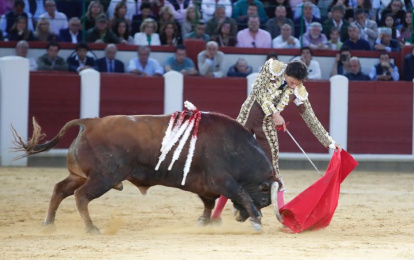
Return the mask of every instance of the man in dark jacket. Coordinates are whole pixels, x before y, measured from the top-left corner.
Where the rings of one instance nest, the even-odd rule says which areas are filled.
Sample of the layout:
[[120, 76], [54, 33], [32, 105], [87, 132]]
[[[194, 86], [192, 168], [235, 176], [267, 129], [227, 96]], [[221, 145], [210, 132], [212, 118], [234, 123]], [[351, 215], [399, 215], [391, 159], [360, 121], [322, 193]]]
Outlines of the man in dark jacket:
[[349, 61], [350, 72], [345, 74], [346, 77], [351, 81], [368, 81], [372, 79], [368, 76], [368, 75], [361, 72], [361, 66], [358, 57], [351, 57]]
[[86, 53], [90, 50], [89, 49], [88, 45], [85, 43], [78, 43], [75, 48], [76, 55], [72, 55], [67, 58], [67, 62], [69, 67], [69, 71], [79, 72], [85, 69], [92, 68], [96, 67], [95, 66], [95, 61], [92, 57], [88, 57]]
[[323, 24], [323, 32], [330, 40], [330, 32], [333, 27], [339, 28], [340, 32], [340, 38], [341, 42], [343, 42], [348, 39], [348, 30], [349, 22], [343, 19], [345, 12], [345, 7], [342, 5], [336, 5], [332, 7], [332, 18], [327, 20]]
[[82, 41], [82, 36], [81, 23], [80, 19], [76, 17], [72, 17], [69, 21], [68, 28], [64, 29], [61, 29], [59, 33], [59, 40], [60, 42], [79, 43]]
[[106, 48], [105, 49], [105, 56], [107, 56], [97, 60], [96, 61], [96, 68], [99, 72], [118, 73], [124, 73], [124, 63], [119, 60], [115, 59], [117, 50], [117, 48], [115, 44], [108, 44]]
[[33, 24], [28, 14], [24, 12], [25, 4], [26, 3], [22, 0], [16, 0], [13, 6], [13, 10], [10, 11], [1, 16], [2, 21], [0, 22], [1, 28], [0, 28], [3, 32], [3, 36], [5, 36], [9, 33], [11, 28], [19, 16], [24, 16], [28, 21], [28, 29], [32, 31], [33, 31]]
[[298, 38], [302, 35], [307, 32], [307, 25], [309, 25], [314, 22], [317, 22], [322, 23], [321, 20], [313, 16], [313, 4], [310, 2], [305, 2], [303, 5], [303, 17], [300, 17], [294, 20], [295, 27], [294, 32], [295, 37]]
[[86, 42], [89, 43], [120, 43], [120, 39], [117, 37], [115, 35], [108, 27], [108, 19], [106, 15], [102, 13], [97, 16], [97, 17], [95, 21], [95, 26], [87, 31], [86, 34]]
[[413, 46], [411, 54], [407, 54], [404, 58], [403, 69], [402, 79], [405, 81], [413, 81], [414, 75], [414, 46]]
[[42, 70], [49, 71], [66, 71], [68, 70], [68, 66], [66, 62], [62, 57], [58, 56], [58, 53], [60, 49], [60, 45], [56, 42], [50, 42], [47, 46], [47, 53], [41, 56], [37, 59], [37, 66], [38, 64], [37, 70], [42, 71]]

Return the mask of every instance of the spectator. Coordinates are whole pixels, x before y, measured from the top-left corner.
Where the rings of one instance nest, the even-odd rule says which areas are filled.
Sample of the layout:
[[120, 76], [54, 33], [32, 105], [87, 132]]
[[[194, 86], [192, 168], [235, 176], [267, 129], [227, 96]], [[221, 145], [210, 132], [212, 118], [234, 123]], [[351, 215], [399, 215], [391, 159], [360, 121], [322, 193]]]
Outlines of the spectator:
[[27, 18], [28, 22], [28, 29], [32, 31], [34, 30], [32, 21], [30, 15], [24, 12], [25, 4], [23, 0], [14, 0], [13, 10], [10, 11], [1, 16], [0, 23], [0, 29], [3, 33], [3, 36], [5, 36], [9, 33], [11, 28], [15, 22], [16, 18], [20, 16], [24, 16]]
[[225, 8], [223, 9], [224, 13], [224, 16], [230, 18], [232, 15], [232, 4], [230, 0], [202, 0], [201, 3], [201, 10], [203, 14], [203, 21], [206, 23], [213, 18], [216, 14], [217, 9], [219, 6]]
[[47, 53], [41, 56], [37, 59], [37, 70], [42, 71], [66, 71], [68, 70], [68, 66], [66, 62], [62, 57], [58, 56], [58, 53], [60, 49], [60, 45], [56, 42], [49, 42], [46, 48], [47, 52]]
[[333, 27], [339, 28], [340, 32], [340, 41], [344, 42], [344, 41], [348, 39], [348, 35], [347, 31], [349, 24], [348, 20], [343, 19], [345, 12], [345, 7], [342, 5], [336, 5], [332, 7], [332, 18], [324, 22], [323, 27], [323, 33], [329, 37], [331, 28], [335, 28]]
[[49, 42], [54, 42], [58, 41], [58, 36], [51, 32], [50, 27], [49, 20], [46, 18], [40, 18], [38, 22], [37, 21], [36, 29], [34, 33], [34, 37], [36, 41]]
[[303, 16], [304, 16], [304, 14], [303, 12], [302, 14], [302, 9], [304, 9], [305, 4], [306, 3], [310, 3], [312, 6], [312, 16], [313, 16], [319, 20], [321, 19], [321, 16], [319, 8], [310, 0], [303, 0], [303, 3], [302, 3], [298, 5], [294, 8], [292, 8], [294, 11], [293, 18], [294, 20], [299, 19]]
[[385, 19], [387, 14], [392, 14], [390, 15], [394, 18], [394, 22], [395, 26], [397, 26], [401, 25], [404, 18], [405, 11], [404, 10], [404, 3], [400, 0], [391, 0], [391, 1], [388, 5], [381, 13], [381, 18], [378, 24], [380, 26], [385, 26]]
[[237, 20], [238, 31], [240, 31], [248, 27], [248, 18], [251, 16], [258, 16], [258, 8], [257, 4], [253, 2], [254, 3], [249, 3], [247, 11], [247, 15], [244, 19], [240, 20], [242, 19]]
[[347, 46], [352, 50], [371, 50], [371, 48], [368, 41], [359, 37], [359, 29], [356, 25], [352, 24], [350, 24], [348, 28], [348, 31], [349, 39], [344, 42], [343, 45], [343, 46]]
[[395, 40], [401, 35], [399, 35], [399, 31], [397, 30], [397, 26], [395, 25], [394, 18], [391, 14], [386, 14], [385, 21], [385, 25], [384, 27], [390, 28], [392, 33], [391, 35], [392, 39], [396, 39]]
[[56, 8], [56, 4], [54, 0], [46, 0], [44, 4], [45, 9], [47, 13], [41, 14], [39, 18], [45, 18], [49, 20], [50, 28], [51, 32], [57, 35], [59, 35], [60, 30], [63, 29], [67, 29], [68, 27], [68, 23], [67, 16], [63, 13], [57, 11]]
[[374, 45], [374, 50], [391, 52], [389, 51], [396, 51], [394, 52], [400, 51], [400, 46], [397, 40], [391, 39], [391, 33], [392, 35], [391, 29], [386, 27], [381, 27], [383, 28], [379, 28], [379, 37], [376, 41]]
[[129, 27], [128, 23], [124, 20], [119, 20], [115, 23], [114, 30], [115, 36], [119, 38], [121, 42], [121, 43], [130, 44], [134, 44], [134, 39], [133, 37], [129, 35]]
[[412, 35], [414, 35], [414, 31], [412, 25], [412, 13], [410, 12], [406, 12], [405, 17], [405, 18], [402, 24], [402, 28], [400, 28], [399, 33], [400, 37], [398, 38], [399, 42], [403, 45], [409, 43], [407, 44], [411, 44], [412, 39]]
[[118, 2], [115, 7], [115, 9], [111, 19], [109, 21], [109, 28], [111, 28], [114, 33], [115, 31], [116, 33], [117, 29], [116, 25], [118, 21], [125, 21], [128, 25], [128, 29], [127, 33], [129, 36], [130, 32], [129, 30], [131, 23], [131, 19], [130, 19], [126, 16], [127, 12], [127, 4], [126, 6], [125, 2]]
[[147, 18], [142, 22], [140, 30], [141, 32], [135, 34], [134, 37], [134, 44], [136, 45], [140, 45], [157, 46], [161, 45], [159, 34], [155, 32], [158, 30], [158, 26], [156, 22], [151, 18]]
[[72, 17], [69, 21], [69, 28], [65, 29], [61, 29], [59, 33], [59, 41], [64, 42], [74, 43], [78, 43], [82, 41], [82, 35], [81, 24], [80, 19], [76, 17]]
[[343, 46], [340, 51], [341, 52], [337, 53], [333, 67], [331, 72], [331, 76], [340, 75], [345, 75], [345, 74], [350, 72], [350, 67], [349, 60], [350, 62], [351, 53], [349, 47], [345, 46]]
[[294, 34], [294, 24], [292, 20], [286, 17], [287, 12], [285, 7], [281, 5], [280, 5], [276, 7], [275, 12], [275, 18], [269, 19], [266, 23], [266, 27], [265, 25], [266, 31], [267, 31], [271, 34], [271, 38], [273, 39], [277, 37], [281, 34], [281, 27], [285, 24], [291, 25], [290, 26], [292, 34], [293, 36]]
[[378, 36], [377, 26], [376, 22], [369, 19], [367, 19], [367, 15], [365, 11], [361, 9], [360, 9], [356, 11], [356, 16], [355, 14], [356, 21], [352, 23], [352, 24], [357, 26], [359, 30], [360, 34], [359, 37], [368, 41], [371, 47], [372, 46], [373, 46]]
[[199, 73], [202, 76], [210, 77], [219, 78], [223, 77], [224, 55], [224, 53], [218, 50], [218, 45], [215, 41], [210, 41], [206, 43], [206, 49], [198, 54], [197, 59], [198, 63]]
[[151, 49], [147, 46], [139, 46], [138, 49], [138, 58], [134, 58], [130, 60], [129, 65], [127, 69], [128, 72], [139, 76], [162, 76], [163, 72], [163, 69], [160, 65], [157, 60], [149, 57]]
[[[137, 8], [136, 10], [137, 1], [135, 0], [111, 0], [107, 10], [107, 14], [109, 19], [113, 20], [114, 17], [116, 17], [116, 10], [118, 6], [119, 8], [118, 4], [122, 3], [125, 7], [125, 18], [131, 21], [136, 13]], [[116, 18], [114, 21], [115, 22]]]
[[391, 63], [390, 61], [389, 54], [385, 52], [380, 54], [379, 63], [372, 67], [370, 72], [369, 75], [372, 80], [383, 81], [397, 81], [399, 80], [399, 76], [398, 67]]
[[330, 40], [328, 40], [327, 47], [328, 50], [339, 50], [341, 49], [343, 44], [340, 40], [340, 33], [338, 28], [334, 27], [332, 27], [330, 33]]
[[356, 12], [354, 11], [355, 16], [357, 20], [357, 18], [356, 16], [358, 12], [358, 10], [362, 10], [366, 14], [366, 18], [371, 21], [374, 21], [375, 23], [376, 17], [375, 13], [376, 11], [377, 10], [373, 9], [373, 5], [371, 0], [357, 0], [356, 3], [356, 7], [354, 8], [356, 11]]
[[200, 20], [201, 15], [199, 11], [196, 12], [196, 10], [194, 6], [191, 6], [187, 8], [187, 11], [186, 16], [184, 21], [181, 25], [181, 32], [183, 39], [185, 35], [190, 33], [194, 31], [194, 24], [197, 23], [198, 20]]
[[350, 72], [345, 74], [346, 77], [351, 81], [370, 81], [371, 79], [368, 75], [361, 72], [361, 66], [358, 57], [351, 57], [349, 61]]
[[268, 17], [270, 19], [275, 17], [275, 11], [278, 6], [284, 6], [286, 10], [286, 18], [288, 18], [292, 20], [293, 22], [293, 13], [289, 0], [275, 0], [277, 1], [271, 0], [267, 0], [269, 1], [262, 1], [265, 9], [266, 14]]
[[23, 40], [28, 41], [34, 41], [34, 36], [32, 31], [28, 30], [28, 24], [27, 17], [23, 16], [20, 16], [16, 18], [15, 23], [11, 28], [9, 33], [6, 38], [10, 41], [19, 41]]
[[298, 38], [302, 35], [308, 31], [308, 27], [311, 23], [316, 22], [322, 23], [320, 22], [322, 21], [314, 16], [313, 15], [313, 4], [309, 2], [305, 2], [303, 5], [303, 17], [298, 18], [294, 20], [295, 27], [294, 32], [295, 37]]
[[196, 27], [195, 31], [191, 32], [192, 33], [186, 34], [183, 38], [184, 40], [188, 38], [204, 40], [206, 42], [208, 42], [210, 40], [210, 36], [209, 35], [205, 33], [205, 25], [203, 21], [199, 21], [196, 26]]
[[140, 7], [140, 14], [137, 14], [133, 16], [131, 26], [131, 35], [135, 35], [135, 33], [140, 32], [140, 27], [143, 21], [147, 18], [151, 18], [155, 20], [157, 19], [152, 15], [151, 14], [152, 10], [151, 9], [151, 4], [147, 2], [143, 2]]
[[102, 5], [99, 0], [94, 0], [89, 3], [87, 11], [84, 16], [81, 17], [81, 23], [84, 24], [84, 28], [82, 28], [86, 31], [95, 27], [95, 22], [98, 16], [103, 13], [104, 10]]
[[94, 68], [95, 66], [95, 61], [92, 57], [88, 57], [86, 53], [90, 50], [89, 49], [88, 45], [85, 43], [78, 43], [75, 48], [75, 51], [76, 55], [72, 55], [67, 58], [67, 62], [69, 69], [69, 71], [80, 72], [85, 69]]
[[35, 60], [33, 58], [27, 57], [29, 46], [28, 42], [24, 40], [22, 40], [18, 42], [16, 46], [16, 56], [22, 57], [24, 58], [28, 58], [29, 62], [29, 67], [30, 71], [34, 71], [37, 69], [37, 65]]
[[160, 31], [160, 39], [161, 45], [177, 46], [178, 45], [182, 44], [182, 40], [181, 35], [180, 36], [175, 22], [169, 22], [164, 25], [164, 26]]
[[236, 64], [230, 67], [227, 73], [227, 76], [230, 77], [246, 77], [253, 72], [253, 71], [252, 67], [248, 65], [247, 61], [243, 58], [239, 58], [236, 62]]
[[236, 46], [236, 37], [230, 34], [232, 26], [229, 22], [225, 21], [220, 25], [219, 29], [219, 33], [211, 37], [211, 40], [217, 42], [220, 47], [223, 46]]
[[[264, 9], [263, 4], [258, 0], [238, 0], [238, 1], [234, 3], [233, 8], [232, 17], [237, 23], [239, 25], [244, 23], [244, 27], [238, 29], [239, 31], [242, 29], [246, 28], [246, 24], [250, 15], [255, 15], [259, 17], [260, 19], [261, 24], [265, 24], [267, 20], [267, 16]], [[256, 6], [257, 11], [252, 10], [253, 6]], [[250, 11], [247, 9], [251, 8], [251, 10]], [[248, 13], [250, 12], [251, 14]]]
[[171, 6], [171, 8], [172, 8], [175, 20], [176, 20], [181, 24], [184, 22], [186, 13], [188, 7], [193, 6], [193, 4], [191, 0], [165, 0], [164, 3], [165, 6]]
[[248, 22], [248, 28], [238, 32], [237, 37], [237, 42], [236, 47], [258, 48], [271, 48], [272, 39], [270, 33], [264, 30], [260, 29], [260, 19], [256, 16], [250, 16]]
[[221, 30], [220, 32], [221, 25], [225, 22], [230, 24], [230, 28], [229, 35], [235, 37], [236, 37], [237, 31], [237, 25], [236, 21], [232, 18], [226, 17], [225, 8], [224, 6], [220, 5], [216, 8], [214, 15], [214, 17], [209, 20], [208, 21], [206, 25], [206, 34], [210, 35], [211, 36], [220, 34]]
[[96, 60], [95, 65], [96, 63], [96, 68], [99, 72], [118, 73], [124, 73], [124, 63], [117, 59], [116, 60], [116, 56], [117, 48], [115, 44], [108, 44], [105, 49], [105, 57]]
[[301, 47], [298, 39], [292, 36], [292, 29], [291, 25], [287, 24], [283, 24], [281, 28], [281, 35], [277, 36], [274, 40], [273, 38], [272, 44], [273, 48], [289, 48], [287, 49], [295, 48], [299, 49]]
[[329, 6], [328, 7], [328, 18], [332, 18], [333, 14], [333, 10], [335, 7], [340, 5], [344, 7], [343, 19], [349, 23], [354, 21], [354, 12], [350, 2], [352, 2], [352, 4], [355, 4], [355, 1], [351, 0], [333, 0]]
[[116, 37], [114, 33], [108, 28], [108, 21], [107, 17], [104, 13], [100, 13], [96, 18], [95, 26], [89, 29], [86, 33], [86, 42], [89, 43], [120, 43], [120, 39]]
[[[163, 27], [168, 22], [175, 22], [180, 31], [181, 31], [181, 24], [180, 24], [175, 20], [173, 10], [171, 6], [169, 5], [165, 5], [160, 9], [159, 18], [159, 27]], [[201, 16], [202, 15], [198, 16], [201, 17]]]
[[413, 81], [414, 75], [414, 46], [413, 44], [412, 50], [410, 54], [408, 54], [404, 57], [403, 68], [402, 80], [407, 81]]
[[327, 37], [322, 32], [322, 26], [320, 23], [316, 22], [312, 22], [309, 26], [309, 28], [308, 32], [302, 35], [300, 39], [301, 43], [302, 42], [303, 46], [308, 46], [312, 49], [314, 50], [318, 49], [320, 50], [324, 50], [328, 48], [327, 44], [328, 42]]
[[321, 76], [321, 71], [319, 63], [312, 58], [313, 54], [312, 48], [308, 47], [302, 47], [301, 50], [301, 54], [300, 58], [297, 57], [293, 59], [296, 60], [300, 60], [304, 63], [305, 63], [308, 69], [308, 79], [321, 79], [322, 75]]
[[185, 76], [190, 75], [197, 75], [198, 73], [192, 60], [186, 56], [186, 50], [185, 46], [179, 44], [176, 48], [175, 53], [174, 55], [170, 57], [165, 61], [164, 68], [165, 72], [174, 71], [180, 72], [181, 73]]

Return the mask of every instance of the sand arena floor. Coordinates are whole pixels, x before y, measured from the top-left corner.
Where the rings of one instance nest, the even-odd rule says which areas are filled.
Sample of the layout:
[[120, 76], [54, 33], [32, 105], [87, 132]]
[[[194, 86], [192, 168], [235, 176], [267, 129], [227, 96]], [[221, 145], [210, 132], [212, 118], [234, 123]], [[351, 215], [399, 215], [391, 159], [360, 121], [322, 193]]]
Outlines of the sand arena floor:
[[[233, 220], [231, 212], [232, 206], [228, 203], [223, 214], [223, 225], [202, 228], [197, 226], [196, 221], [203, 209], [201, 201], [196, 195], [176, 189], [158, 186], [150, 189], [148, 196], [142, 196], [136, 187], [124, 181], [124, 191], [112, 190], [90, 204], [91, 217], [104, 234], [97, 236], [92, 236], [84, 233], [83, 226], [72, 196], [63, 201], [57, 213], [56, 224], [57, 230], [53, 233], [46, 233], [41, 224], [46, 213], [54, 184], [65, 178], [68, 174], [65, 168], [0, 168], [0, 259], [180, 259], [319, 259], [414, 259], [414, 173], [381, 173], [354, 171], [343, 183], [338, 207], [330, 226], [323, 230], [293, 234], [284, 232], [276, 220], [271, 207], [263, 209], [263, 231], [259, 233], [254, 231], [249, 222], [239, 223]], [[309, 171], [283, 171], [288, 190], [286, 197], [288, 201], [318, 178], [316, 173]]]

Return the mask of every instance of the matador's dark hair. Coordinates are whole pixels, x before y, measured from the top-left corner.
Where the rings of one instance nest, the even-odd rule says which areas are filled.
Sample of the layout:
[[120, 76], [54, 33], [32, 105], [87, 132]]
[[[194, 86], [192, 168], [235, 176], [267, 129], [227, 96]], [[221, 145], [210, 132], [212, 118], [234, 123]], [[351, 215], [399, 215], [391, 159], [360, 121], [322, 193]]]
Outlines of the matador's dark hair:
[[289, 62], [285, 70], [285, 74], [296, 79], [301, 80], [299, 81], [305, 80], [308, 76], [308, 70], [306, 66], [302, 61], [298, 60], [294, 60], [294, 61]]

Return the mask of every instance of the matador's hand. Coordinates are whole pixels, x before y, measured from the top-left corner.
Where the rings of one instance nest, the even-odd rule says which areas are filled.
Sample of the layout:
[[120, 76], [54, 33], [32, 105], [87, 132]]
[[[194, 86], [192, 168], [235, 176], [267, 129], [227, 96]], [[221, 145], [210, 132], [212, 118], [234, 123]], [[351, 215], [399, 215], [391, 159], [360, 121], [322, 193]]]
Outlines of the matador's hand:
[[275, 128], [277, 128], [281, 126], [283, 127], [283, 131], [286, 132], [286, 126], [285, 121], [281, 115], [277, 112], [272, 114], [272, 118], [274, 123]]

